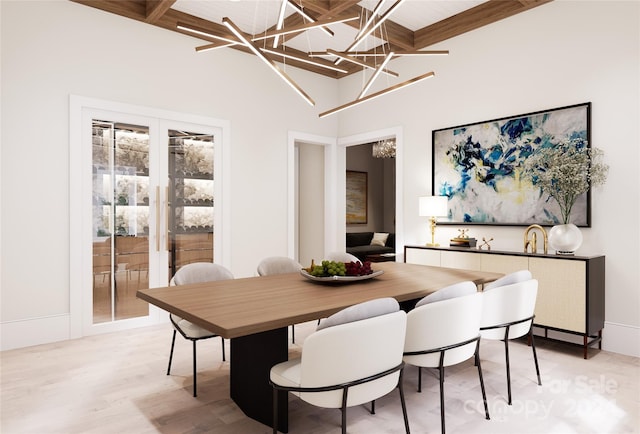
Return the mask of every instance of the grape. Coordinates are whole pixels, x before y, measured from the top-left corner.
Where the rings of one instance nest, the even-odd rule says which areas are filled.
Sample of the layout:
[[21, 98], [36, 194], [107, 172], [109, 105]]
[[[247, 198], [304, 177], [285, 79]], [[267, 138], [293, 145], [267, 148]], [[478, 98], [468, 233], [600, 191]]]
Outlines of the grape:
[[351, 276], [359, 276], [371, 274], [373, 272], [371, 268], [371, 261], [366, 261], [362, 263], [352, 261], [352, 262], [345, 264], [346, 268], [346, 275]]
[[314, 276], [323, 277], [338, 276], [342, 276], [346, 275], [346, 263], [342, 262], [323, 260], [320, 265], [314, 266], [310, 273]]

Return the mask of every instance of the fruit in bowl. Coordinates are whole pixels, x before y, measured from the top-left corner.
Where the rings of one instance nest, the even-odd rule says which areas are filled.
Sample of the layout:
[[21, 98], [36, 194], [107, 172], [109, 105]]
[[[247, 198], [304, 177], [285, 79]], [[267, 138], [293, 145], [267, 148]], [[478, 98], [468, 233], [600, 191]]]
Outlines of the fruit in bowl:
[[314, 260], [312, 260], [310, 267], [304, 269], [311, 275], [317, 277], [348, 276], [361, 276], [370, 274], [373, 272], [371, 268], [371, 262], [367, 261], [362, 263], [358, 262], [351, 262], [347, 263], [336, 261], [323, 260], [320, 265], [315, 264]]

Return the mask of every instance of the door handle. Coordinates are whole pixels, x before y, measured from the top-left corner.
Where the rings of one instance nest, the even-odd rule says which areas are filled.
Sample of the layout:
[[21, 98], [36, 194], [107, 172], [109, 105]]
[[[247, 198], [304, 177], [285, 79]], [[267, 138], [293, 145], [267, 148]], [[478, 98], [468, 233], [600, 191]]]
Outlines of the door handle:
[[160, 252], [160, 187], [156, 185], [156, 218], [155, 222], [156, 230], [156, 252]]
[[170, 214], [171, 204], [169, 200], [169, 186], [167, 186], [166, 189], [166, 251], [170, 251], [171, 247], [170, 242]]

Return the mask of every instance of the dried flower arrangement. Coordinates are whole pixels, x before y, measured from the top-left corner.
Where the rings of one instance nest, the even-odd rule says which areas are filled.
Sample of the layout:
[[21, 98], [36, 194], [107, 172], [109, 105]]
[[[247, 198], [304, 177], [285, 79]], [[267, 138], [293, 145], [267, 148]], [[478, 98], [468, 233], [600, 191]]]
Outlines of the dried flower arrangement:
[[602, 185], [606, 182], [609, 166], [602, 161], [604, 153], [601, 149], [589, 147], [587, 141], [581, 138], [575, 138], [562, 141], [552, 146], [544, 146], [537, 149], [525, 161], [524, 173], [531, 177], [533, 184], [540, 187], [541, 191], [555, 200], [559, 205], [564, 225], [570, 222], [571, 210], [578, 197], [586, 192], [591, 188]]

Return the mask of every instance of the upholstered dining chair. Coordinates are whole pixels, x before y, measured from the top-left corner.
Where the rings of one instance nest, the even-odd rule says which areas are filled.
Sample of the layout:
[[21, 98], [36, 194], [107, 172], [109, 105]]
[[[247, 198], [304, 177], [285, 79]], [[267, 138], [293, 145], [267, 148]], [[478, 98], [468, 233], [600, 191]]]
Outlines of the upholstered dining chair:
[[325, 408], [340, 408], [342, 415], [341, 423], [342, 433], [346, 433], [347, 419], [347, 408], [371, 402], [372, 406], [371, 412], [375, 414], [375, 400], [398, 388], [400, 397], [406, 433], [410, 433], [402, 384], [403, 361], [402, 355], [406, 325], [406, 313], [400, 309], [397, 301], [392, 298], [381, 298], [351, 306], [321, 321], [315, 332], [306, 338], [301, 357], [275, 365], [270, 371], [270, 380], [274, 393], [274, 423], [273, 434], [277, 433], [278, 403], [278, 391], [288, 391], [310, 404]]
[[[277, 256], [273, 256], [262, 259], [257, 267], [257, 272], [259, 276], [264, 276], [281, 274], [292, 273], [299, 273], [302, 268], [302, 265], [293, 259], [288, 257]], [[291, 325], [292, 343], [295, 343], [295, 325]]]
[[[470, 294], [419, 305], [407, 314], [407, 330], [404, 349], [404, 362], [418, 367], [419, 377], [418, 392], [421, 392], [421, 374], [422, 368], [437, 368], [439, 372], [441, 425], [441, 432], [445, 434], [445, 416], [444, 383], [445, 367], [455, 365], [474, 357], [476, 362], [484, 405], [486, 419], [490, 419], [479, 356], [480, 340], [479, 328], [482, 311], [482, 293], [475, 292]], [[465, 286], [476, 288], [472, 282], [468, 282]]]
[[531, 278], [531, 273], [527, 270], [523, 270], [527, 272], [518, 272], [507, 275], [497, 281], [498, 285], [486, 286], [483, 292], [483, 309], [480, 332], [483, 339], [504, 340], [505, 351], [508, 403], [512, 405], [512, 399], [509, 352], [509, 340], [516, 339], [528, 334], [536, 370], [538, 385], [541, 385], [541, 380], [533, 333], [533, 325], [538, 286], [538, 281]]
[[348, 263], [353, 262], [357, 263], [362, 262], [356, 256], [347, 252], [335, 251], [336, 252], [331, 252], [327, 254], [325, 259], [331, 261], [341, 262]]
[[[233, 274], [226, 268], [218, 264], [198, 262], [185, 265], [178, 270], [170, 281], [170, 286], [174, 286], [214, 281], [233, 279]], [[184, 338], [192, 341], [193, 355], [193, 396], [197, 397], [196, 380], [196, 345], [197, 341], [211, 338], [219, 336], [171, 313], [170, 314], [170, 320], [174, 327], [171, 349], [167, 371], [167, 375], [170, 375], [173, 354], [177, 330]], [[222, 355], [223, 361], [226, 361], [224, 340], [221, 336], [222, 346]]]
[[467, 295], [470, 295], [477, 292], [477, 287], [473, 282], [467, 281], [461, 281], [463, 282], [456, 283], [440, 289], [426, 296], [417, 302], [415, 306], [416, 307], [431, 303]]
[[504, 286], [529, 280], [533, 278], [532, 273], [528, 270], [524, 269], [507, 274], [500, 278], [484, 285], [484, 290], [488, 290], [494, 288]]

